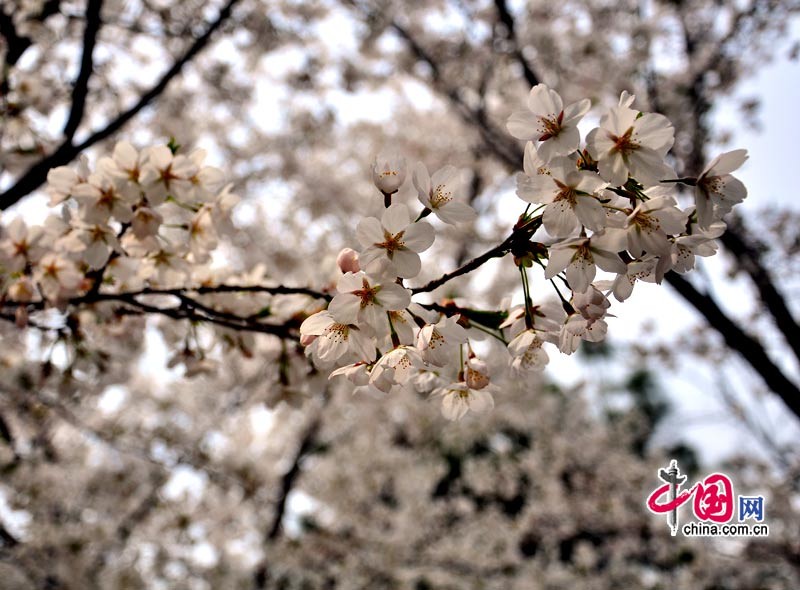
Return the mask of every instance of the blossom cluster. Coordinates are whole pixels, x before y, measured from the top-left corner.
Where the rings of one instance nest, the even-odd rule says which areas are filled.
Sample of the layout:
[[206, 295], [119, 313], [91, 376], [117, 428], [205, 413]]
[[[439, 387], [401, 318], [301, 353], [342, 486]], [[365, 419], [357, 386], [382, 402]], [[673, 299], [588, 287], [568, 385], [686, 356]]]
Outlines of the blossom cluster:
[[[511, 369], [518, 372], [542, 371], [549, 359], [545, 344], [569, 355], [584, 341], [597, 342], [606, 338], [611, 296], [622, 302], [630, 296], [637, 281], [660, 283], [668, 271], [683, 273], [693, 269], [696, 256], [712, 256], [717, 250], [715, 239], [726, 229], [722, 217], [747, 196], [745, 186], [731, 175], [748, 157], [743, 149], [717, 156], [697, 178], [677, 178], [667, 158], [674, 141], [674, 128], [666, 117], [633, 108], [634, 97], [624, 91], [617, 105], [606, 111], [582, 142], [579, 125], [592, 106], [588, 98], [565, 106], [558, 93], [541, 83], [530, 91], [526, 108], [511, 115], [506, 126], [511, 135], [526, 142], [522, 172], [517, 177], [517, 196], [528, 204], [514, 230], [544, 227], [544, 242], [527, 241], [511, 250], [521, 275], [524, 303], [506, 310], [499, 325], [483, 324], [465, 309], [412, 302], [412, 292], [404, 283], [420, 274], [420, 254], [433, 245], [434, 227], [422, 219], [433, 214], [447, 224], [469, 223], [477, 216], [461, 194], [460, 172], [450, 165], [430, 175], [422, 162], [413, 167], [412, 181], [423, 209], [416, 218], [405, 204], [391, 202], [407, 176], [406, 160], [398, 155], [380, 155], [373, 164], [373, 179], [387, 206], [381, 218], [362, 218], [355, 231], [362, 250], [344, 250], [338, 258], [342, 276], [329, 307], [307, 318], [301, 327], [301, 342], [317, 365], [333, 369], [330, 376], [345, 375], [354, 383], [387, 392], [409, 384], [443, 397], [443, 414], [452, 420], [493, 406], [492, 385], [487, 365], [476, 356], [469, 340], [488, 332], [506, 345]], [[551, 281], [558, 299], [536, 302], [531, 299], [527, 273], [534, 264], [542, 267], [544, 279]], [[678, 202], [678, 184], [692, 187], [695, 203], [682, 208]], [[598, 269], [607, 273], [605, 281], [598, 278]]]
[[[42, 301], [49, 305], [58, 305], [72, 298], [109, 287], [119, 291], [155, 287], [181, 286], [188, 282], [191, 272], [208, 262], [220, 236], [234, 232], [230, 214], [238, 199], [223, 182], [222, 170], [204, 165], [205, 153], [201, 150], [180, 156], [176, 145], [158, 145], [139, 151], [127, 142], [116, 143], [112, 156], [101, 158], [93, 171], [84, 155], [76, 168], [63, 166], [49, 170], [47, 181], [51, 207], [61, 206], [60, 214], [51, 214], [42, 225], [29, 225], [19, 217], [12, 220], [0, 233], [0, 290], [1, 299], [22, 303]], [[25, 307], [17, 307], [18, 313], [25, 313]]]

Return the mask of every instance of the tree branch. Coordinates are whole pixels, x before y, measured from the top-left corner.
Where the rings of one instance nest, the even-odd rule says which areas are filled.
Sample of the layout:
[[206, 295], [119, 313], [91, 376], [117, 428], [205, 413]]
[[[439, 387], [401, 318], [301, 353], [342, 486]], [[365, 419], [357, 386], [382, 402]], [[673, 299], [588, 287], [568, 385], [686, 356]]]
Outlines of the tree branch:
[[713, 298], [700, 292], [687, 280], [675, 272], [668, 272], [665, 279], [686, 301], [692, 305], [723, 338], [727, 346], [739, 353], [744, 359], [761, 377], [769, 388], [778, 395], [795, 415], [800, 418], [800, 389], [781, 372], [768, 356], [760, 343], [745, 332], [721, 310]]
[[230, 17], [233, 7], [240, 0], [229, 0], [220, 12], [216, 20], [210, 24], [205, 33], [196, 39], [186, 52], [161, 78], [152, 88], [140, 97], [136, 104], [120, 114], [104, 128], [93, 133], [79, 145], [74, 145], [69, 137], [51, 154], [35, 164], [7, 190], [0, 197], [0, 210], [8, 208], [39, 187], [46, 181], [48, 171], [55, 167], [67, 164], [84, 150], [98, 142], [109, 137], [118, 131], [152, 101], [162, 94], [172, 80], [181, 73], [183, 67], [193, 59], [209, 42], [213, 34]]
[[499, 19], [505, 26], [507, 30], [507, 39], [512, 45], [512, 54], [516, 59], [522, 68], [526, 80], [531, 87], [535, 86], [540, 83], [540, 79], [533, 70], [522, 52], [516, 32], [516, 26], [515, 19], [508, 7], [506, 0], [495, 0], [495, 6], [497, 10]]
[[[301, 472], [301, 464], [304, 458], [312, 452], [317, 443], [317, 437], [322, 425], [323, 413], [330, 399], [330, 393], [326, 390], [322, 395], [320, 406], [315, 416], [307, 426], [302, 435], [291, 465], [281, 478], [279, 494], [276, 502], [275, 511], [272, 522], [267, 530], [264, 540], [266, 544], [271, 543], [278, 539], [282, 530], [282, 523], [286, 512], [287, 500]], [[264, 558], [254, 571], [253, 579], [255, 588], [260, 590], [266, 587], [268, 579], [267, 562]]]
[[786, 303], [784, 296], [779, 292], [766, 268], [762, 262], [759, 244], [750, 239], [745, 228], [738, 217], [734, 217], [727, 230], [720, 238], [724, 246], [733, 254], [740, 266], [750, 277], [757, 289], [761, 301], [773, 317], [775, 325], [782, 334], [797, 359], [800, 360], [800, 327], [794, 318]]
[[[104, 302], [118, 302], [126, 306], [117, 310], [118, 315], [130, 315], [146, 313], [156, 315], [161, 315], [177, 320], [185, 320], [209, 323], [236, 330], [256, 332], [270, 334], [283, 338], [295, 338], [297, 325], [293, 319], [284, 324], [270, 324], [259, 321], [261, 315], [240, 316], [232, 313], [215, 309], [193, 298], [188, 294], [207, 295], [205, 294], [242, 292], [278, 295], [300, 294], [327, 301], [331, 301], [331, 295], [302, 287], [270, 286], [259, 286], [216, 285], [191, 288], [159, 289], [147, 288], [136, 291], [117, 293], [103, 293], [91, 291], [87, 294], [68, 299], [65, 304], [76, 307]], [[139, 301], [138, 296], [175, 296], [180, 302], [179, 306], [162, 307]], [[29, 302], [19, 302], [7, 300], [0, 303], [0, 309], [7, 308], [13, 309], [23, 307], [29, 311], [43, 310], [47, 306], [45, 301]], [[0, 313], [0, 318], [13, 323], [17, 320], [14, 314]], [[31, 323], [33, 327], [43, 330], [51, 329], [44, 325]]]
[[510, 251], [515, 235], [514, 233], [500, 244], [474, 258], [457, 269], [423, 285], [412, 289], [412, 294], [414, 294], [432, 291], [453, 279], [467, 274], [478, 268], [491, 259], [505, 256]]
[[65, 140], [71, 142], [84, 116], [87, 97], [89, 80], [93, 72], [93, 52], [101, 26], [101, 16], [102, 0], [88, 0], [86, 12], [86, 24], [84, 32], [83, 47], [80, 70], [73, 87], [71, 109], [63, 133]]
[[459, 90], [445, 83], [440, 66], [431, 54], [420, 45], [410, 31], [396, 21], [392, 21], [391, 26], [406, 43], [413, 55], [419, 60], [427, 64], [430, 68], [433, 86], [453, 104], [464, 121], [476, 129], [486, 144], [490, 145], [495, 154], [511, 168], [518, 168], [522, 161], [523, 153], [517, 144], [507, 139], [506, 135], [492, 124], [483, 108], [475, 109], [470, 108], [461, 97]]

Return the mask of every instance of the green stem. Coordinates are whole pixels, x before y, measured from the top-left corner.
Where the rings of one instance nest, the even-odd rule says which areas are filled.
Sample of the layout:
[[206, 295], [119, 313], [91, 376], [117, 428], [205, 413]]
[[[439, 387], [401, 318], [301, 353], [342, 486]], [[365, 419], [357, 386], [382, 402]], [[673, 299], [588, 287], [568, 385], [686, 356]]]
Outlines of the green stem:
[[524, 305], [526, 326], [529, 330], [533, 328], [533, 321], [530, 306], [530, 301], [531, 303], [528, 280], [524, 265], [519, 267], [522, 281], [524, 301]]
[[493, 331], [481, 325], [474, 322], [470, 322], [470, 327], [476, 329], [489, 335], [495, 338], [500, 341], [507, 346], [508, 342], [501, 334], [496, 333]]

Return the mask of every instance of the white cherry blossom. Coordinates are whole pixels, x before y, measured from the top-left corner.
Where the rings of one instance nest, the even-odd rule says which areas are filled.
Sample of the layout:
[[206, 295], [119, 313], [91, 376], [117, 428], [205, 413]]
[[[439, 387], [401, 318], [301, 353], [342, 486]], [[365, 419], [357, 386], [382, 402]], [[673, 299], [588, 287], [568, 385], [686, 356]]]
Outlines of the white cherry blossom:
[[608, 272], [623, 273], [627, 270], [625, 264], [619, 257], [617, 253], [625, 249], [625, 233], [615, 228], [608, 228], [604, 232], [594, 235], [590, 238], [576, 238], [555, 244], [551, 247], [549, 260], [544, 277], [549, 280], [557, 275], [560, 271], [566, 270], [566, 276], [572, 290], [578, 292], [585, 292], [596, 275], [596, 266]]
[[402, 278], [413, 278], [418, 274], [421, 268], [419, 253], [428, 249], [434, 241], [434, 231], [432, 226], [425, 222], [412, 223], [408, 208], [403, 204], [395, 203], [385, 210], [380, 220], [371, 217], [360, 220], [356, 232], [357, 239], [365, 249], [360, 255], [360, 265], [368, 271], [370, 263], [379, 259], [386, 259], [390, 263], [388, 267]]
[[698, 225], [702, 228], [709, 228], [714, 220], [720, 218], [730, 212], [731, 208], [745, 199], [747, 195], [747, 189], [741, 181], [730, 174], [741, 167], [748, 158], [747, 151], [742, 148], [721, 154], [712, 160], [697, 180], [695, 188], [695, 194]]
[[567, 158], [560, 157], [552, 160], [548, 167], [548, 173], [531, 176], [525, 174], [518, 176], [517, 194], [523, 200], [530, 203], [546, 204], [543, 216], [543, 223], [548, 233], [555, 237], [564, 237], [574, 234], [582, 225], [594, 231], [599, 231], [605, 226], [606, 216], [604, 209], [598, 198], [598, 193], [608, 185], [595, 173], [578, 170], [573, 161]]
[[307, 348], [307, 354], [325, 363], [334, 362], [349, 354], [361, 361], [371, 361], [375, 356], [375, 347], [374, 340], [356, 326], [339, 322], [327, 311], [321, 311], [309, 317], [301, 324], [300, 331], [301, 336], [317, 336]]
[[423, 361], [419, 351], [415, 347], [401, 345], [381, 356], [375, 364], [370, 374], [369, 384], [388, 394], [395, 386], [405, 384], [411, 378], [415, 371], [423, 366]]
[[626, 219], [625, 225], [627, 232], [627, 248], [633, 257], [640, 257], [645, 253], [664, 255], [668, 255], [672, 249], [668, 236], [682, 233], [686, 228], [686, 213], [677, 208], [675, 200], [668, 196], [658, 196], [639, 203]]
[[478, 389], [471, 388], [464, 382], [456, 382], [433, 393], [442, 397], [442, 413], [445, 418], [452, 421], [460, 420], [470, 411], [480, 414], [486, 413], [494, 407], [494, 401], [490, 387], [485, 387]]
[[538, 84], [531, 89], [527, 102], [527, 109], [514, 112], [509, 118], [506, 126], [510, 134], [518, 139], [539, 141], [538, 153], [545, 162], [557, 156], [566, 156], [579, 148], [580, 136], [577, 125], [592, 105], [588, 98], [563, 107], [563, 100], [558, 93], [543, 84]]
[[452, 362], [457, 356], [458, 347], [467, 342], [468, 337], [466, 331], [458, 322], [460, 315], [445, 317], [435, 324], [426, 324], [418, 333], [417, 346], [422, 354], [423, 359], [427, 362], [438, 367], [443, 367]]
[[410, 303], [410, 292], [387, 276], [383, 278], [370, 276], [363, 272], [342, 274], [337, 284], [338, 293], [329, 304], [328, 310], [337, 321], [344, 323], [370, 327], [378, 333], [385, 333], [388, 329], [387, 312], [405, 309]]
[[462, 184], [461, 176], [462, 172], [454, 166], [448, 165], [437, 171], [431, 177], [426, 167], [422, 162], [418, 162], [414, 169], [413, 176], [413, 183], [418, 193], [418, 199], [423, 205], [444, 222], [452, 225], [471, 222], [478, 216], [475, 210], [467, 204], [455, 199], [454, 195], [459, 195]]
[[547, 353], [543, 348], [544, 340], [536, 329], [525, 329], [508, 343], [508, 350], [512, 357], [511, 364], [512, 369], [519, 373], [543, 371], [549, 361], [549, 357]]
[[664, 158], [674, 142], [674, 129], [668, 119], [661, 114], [647, 113], [642, 115], [636, 110], [622, 104], [613, 108], [601, 119], [599, 127], [591, 131], [587, 137], [587, 149], [592, 158], [598, 161], [598, 167], [601, 177], [615, 187], [625, 185], [629, 174], [645, 186], [657, 184], [662, 179], [671, 177], [671, 168], [664, 162]]
[[45, 298], [51, 301], [56, 301], [65, 299], [76, 294], [82, 282], [82, 276], [72, 261], [53, 253], [48, 253], [39, 261], [34, 270], [34, 278]]
[[398, 191], [405, 180], [407, 169], [406, 159], [397, 153], [389, 152], [381, 152], [375, 158], [372, 165], [372, 174], [373, 182], [380, 191], [385, 194], [392, 194]]

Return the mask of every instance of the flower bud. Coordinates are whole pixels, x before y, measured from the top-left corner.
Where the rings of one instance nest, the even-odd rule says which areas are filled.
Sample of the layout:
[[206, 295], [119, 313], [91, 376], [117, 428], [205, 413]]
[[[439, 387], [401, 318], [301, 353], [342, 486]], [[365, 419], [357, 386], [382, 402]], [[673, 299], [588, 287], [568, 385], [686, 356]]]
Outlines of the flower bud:
[[300, 342], [301, 346], [306, 347], [313, 343], [317, 338], [317, 335], [303, 334], [300, 337]]
[[342, 273], [352, 272], [354, 273], [360, 271], [359, 256], [357, 252], [350, 248], [343, 248], [337, 256], [337, 264]]
[[380, 191], [386, 195], [395, 193], [403, 183], [406, 177], [407, 167], [405, 158], [395, 153], [380, 153], [375, 159], [372, 166], [373, 181], [375, 185]]

